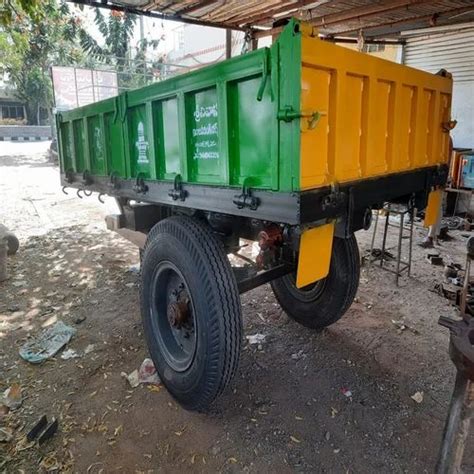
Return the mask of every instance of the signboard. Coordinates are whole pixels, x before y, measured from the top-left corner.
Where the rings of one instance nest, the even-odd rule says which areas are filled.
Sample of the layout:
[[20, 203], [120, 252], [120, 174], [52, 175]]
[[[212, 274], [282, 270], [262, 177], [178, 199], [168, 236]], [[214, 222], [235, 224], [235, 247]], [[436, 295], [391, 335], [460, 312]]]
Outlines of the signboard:
[[117, 73], [112, 71], [104, 71], [70, 67], [59, 67], [53, 66], [51, 69], [56, 110], [68, 110], [118, 95], [118, 88]]

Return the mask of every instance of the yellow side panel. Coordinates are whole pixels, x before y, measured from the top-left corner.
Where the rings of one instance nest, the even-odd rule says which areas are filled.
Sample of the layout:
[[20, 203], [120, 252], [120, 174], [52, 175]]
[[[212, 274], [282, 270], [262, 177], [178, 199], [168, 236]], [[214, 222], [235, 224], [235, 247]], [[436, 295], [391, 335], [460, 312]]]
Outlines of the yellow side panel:
[[301, 237], [299, 251], [296, 284], [297, 288], [302, 288], [321, 279], [326, 277], [329, 273], [331, 258], [335, 223], [330, 223], [304, 231]]
[[323, 115], [314, 130], [307, 130], [305, 119], [301, 121], [300, 188], [305, 189], [385, 175], [448, 162], [449, 134], [443, 131], [442, 123], [450, 120], [452, 82], [450, 78], [431, 74], [332, 44], [304, 34], [302, 40], [302, 79], [301, 112], [307, 116], [319, 111]]
[[442, 188], [437, 190], [431, 191], [428, 197], [428, 203], [425, 212], [424, 226], [427, 227], [435, 225], [441, 210], [441, 204], [443, 193]]
[[[316, 110], [326, 112], [321, 118], [315, 129], [311, 130], [302, 130], [301, 141], [301, 154], [305, 156], [313, 156], [313, 160], [301, 160], [301, 186], [306, 187], [323, 185], [329, 180], [330, 170], [329, 156], [330, 156], [328, 139], [329, 133], [329, 126], [327, 116], [328, 107], [330, 102], [331, 87], [334, 80], [330, 72], [314, 68], [304, 68], [302, 72], [302, 96], [305, 107], [311, 110]], [[316, 155], [314, 147], [316, 143], [318, 146], [318, 151]], [[319, 92], [317, 95], [311, 92], [316, 88]]]

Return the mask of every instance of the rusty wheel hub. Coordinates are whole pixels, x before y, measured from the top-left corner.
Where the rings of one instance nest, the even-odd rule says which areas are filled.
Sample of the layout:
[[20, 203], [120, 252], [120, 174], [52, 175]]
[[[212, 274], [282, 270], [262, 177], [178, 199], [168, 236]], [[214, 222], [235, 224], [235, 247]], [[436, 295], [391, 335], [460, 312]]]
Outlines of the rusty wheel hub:
[[170, 302], [167, 309], [167, 314], [169, 322], [171, 326], [177, 329], [181, 329], [185, 325], [188, 320], [190, 315], [188, 306], [187, 302], [181, 301], [174, 302]]

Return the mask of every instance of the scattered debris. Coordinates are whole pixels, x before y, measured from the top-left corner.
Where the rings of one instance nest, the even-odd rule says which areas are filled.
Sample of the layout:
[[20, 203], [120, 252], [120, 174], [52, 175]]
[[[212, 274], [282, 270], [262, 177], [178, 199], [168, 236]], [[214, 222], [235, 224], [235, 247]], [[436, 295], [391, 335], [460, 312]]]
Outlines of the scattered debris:
[[259, 333], [255, 333], [257, 334], [245, 336], [247, 337], [246, 338], [251, 345], [264, 343], [266, 339], [266, 335]]
[[94, 351], [95, 350], [95, 346], [94, 344], [90, 344], [85, 348], [84, 353], [85, 355], [89, 354], [89, 353]]
[[303, 350], [299, 350], [297, 353], [293, 353], [291, 356], [291, 359], [296, 360], [298, 360], [306, 358], [307, 356], [304, 352]]
[[121, 376], [128, 381], [131, 387], [131, 388], [135, 388], [139, 386], [138, 371], [139, 370], [135, 369], [130, 374], [124, 373], [126, 372], [121, 372]]
[[10, 387], [5, 390], [2, 396], [0, 396], [0, 405], [3, 405], [9, 409], [14, 410], [20, 407], [22, 403], [22, 399], [21, 388], [18, 383], [13, 383]]
[[418, 391], [409, 398], [413, 399], [416, 403], [420, 404], [422, 403], [424, 398], [424, 394], [422, 391]]
[[452, 278], [456, 278], [457, 277], [460, 270], [461, 270], [460, 265], [451, 263], [446, 265], [444, 271], [444, 275], [446, 279]]
[[13, 433], [11, 429], [7, 428], [0, 428], [0, 442], [10, 442], [13, 438]]
[[407, 327], [404, 322], [405, 321], [399, 320], [391, 320], [392, 324], [401, 332], [407, 329]]
[[293, 442], [298, 444], [301, 443], [301, 440], [291, 435], [290, 438], [292, 442], [293, 440]]
[[80, 315], [82, 316], [79, 316], [74, 319], [74, 323], [77, 325], [80, 324], [86, 320], [86, 316], [84, 315]]
[[351, 390], [348, 389], [343, 387], [342, 389], [341, 387], [341, 393], [348, 398], [352, 397], [353, 394], [352, 394]]
[[53, 419], [52, 423], [48, 426], [46, 428], [40, 436], [39, 436], [38, 440], [39, 446], [43, 444], [48, 440], [57, 432], [58, 426], [58, 420], [54, 418]]
[[462, 279], [458, 277], [454, 277], [456, 278], [448, 278], [448, 282], [456, 286], [462, 286]]
[[[382, 257], [382, 250], [378, 248], [373, 248], [372, 251], [368, 250], [368, 251], [371, 256], [372, 257], [376, 259], [381, 259]], [[394, 255], [388, 251], [386, 249], [383, 253], [383, 259], [386, 260], [391, 260], [395, 259]]]
[[73, 349], [68, 349], [64, 351], [63, 351], [60, 357], [62, 358], [60, 359], [67, 360], [76, 358], [80, 358], [81, 356], [78, 352]]
[[140, 264], [133, 264], [135, 265], [131, 265], [127, 270], [128, 273], [131, 273], [137, 275], [140, 273]]
[[426, 257], [428, 261], [429, 261], [431, 265], [443, 265], [443, 258], [438, 254], [440, 253], [428, 253]]
[[45, 427], [46, 427], [47, 423], [47, 416], [43, 415], [33, 427], [31, 428], [26, 437], [28, 441], [32, 442]]
[[131, 373], [127, 374], [122, 371], [121, 376], [127, 380], [132, 388], [136, 388], [141, 384], [153, 384], [157, 385], [161, 383], [155, 367], [152, 360], [146, 357], [142, 363], [139, 369], [134, 369]]
[[150, 384], [160, 384], [161, 382], [153, 362], [150, 358], [145, 358], [140, 367], [138, 373], [138, 379], [139, 383]]
[[418, 330], [410, 326], [402, 319], [403, 320], [391, 320], [392, 324], [396, 327], [397, 327], [399, 333], [401, 333], [406, 330], [410, 330], [413, 334], [418, 335], [420, 334]]
[[41, 363], [53, 356], [63, 347], [69, 342], [76, 332], [76, 329], [67, 325], [61, 321], [57, 321], [56, 323], [43, 331], [38, 335], [24, 344], [19, 351], [21, 357], [31, 363], [36, 364]]

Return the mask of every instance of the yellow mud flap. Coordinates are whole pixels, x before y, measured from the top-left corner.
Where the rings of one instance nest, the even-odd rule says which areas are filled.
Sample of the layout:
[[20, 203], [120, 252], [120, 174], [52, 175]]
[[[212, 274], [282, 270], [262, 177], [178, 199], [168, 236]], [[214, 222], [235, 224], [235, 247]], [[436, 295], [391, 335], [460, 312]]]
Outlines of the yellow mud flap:
[[299, 289], [327, 276], [329, 272], [332, 251], [335, 223], [330, 223], [304, 231], [301, 236], [297, 272], [296, 285]]
[[428, 197], [428, 201], [427, 206], [425, 212], [424, 227], [428, 227], [436, 224], [437, 219], [439, 214], [441, 210], [441, 202], [443, 194], [443, 189], [436, 189], [438, 190], [431, 191]]

